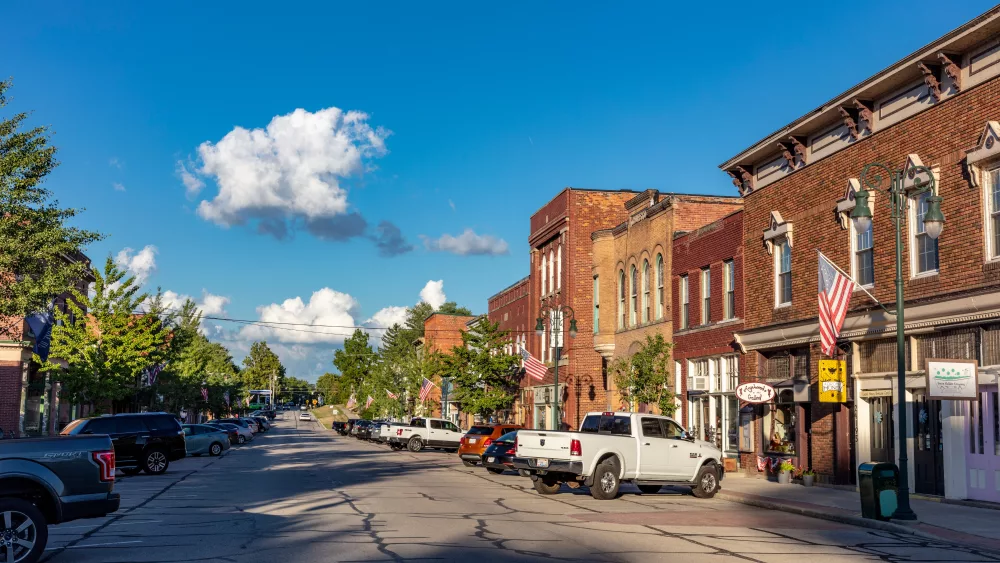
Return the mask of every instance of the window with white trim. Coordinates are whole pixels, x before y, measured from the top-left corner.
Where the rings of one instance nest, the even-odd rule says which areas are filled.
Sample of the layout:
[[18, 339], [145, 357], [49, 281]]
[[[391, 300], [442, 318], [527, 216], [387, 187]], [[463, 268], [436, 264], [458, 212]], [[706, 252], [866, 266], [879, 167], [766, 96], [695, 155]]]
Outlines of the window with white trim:
[[556, 262], [556, 288], [559, 289], [561, 288], [562, 267], [562, 248], [561, 244], [557, 247]]
[[983, 172], [985, 190], [984, 199], [986, 203], [986, 232], [987, 260], [993, 260], [1000, 259], [1000, 166]]
[[710, 361], [710, 369], [712, 377], [712, 387], [710, 391], [719, 392], [724, 390], [723, 384], [724, 386], [723, 373], [721, 367], [721, 358], [712, 358]]
[[679, 295], [681, 303], [680, 312], [680, 329], [686, 329], [689, 325], [689, 297], [688, 276], [685, 275], [680, 276]]
[[619, 305], [618, 326], [619, 330], [625, 328], [626, 310], [626, 283], [624, 270], [619, 270]]
[[911, 210], [910, 216], [911, 248], [911, 264], [913, 276], [936, 274], [938, 270], [938, 241], [930, 237], [926, 232], [924, 221], [928, 208], [928, 198], [932, 195], [930, 191], [925, 191], [921, 193], [908, 196]]
[[642, 290], [643, 294], [642, 309], [642, 323], [648, 323], [650, 319], [650, 269], [648, 260], [643, 260], [642, 283]]
[[701, 323], [702, 325], [709, 324], [711, 319], [711, 276], [710, 269], [706, 267], [701, 272], [701, 294], [702, 298]]
[[729, 320], [735, 318], [735, 272], [734, 261], [731, 259], [723, 262], [724, 296], [724, 309], [723, 316], [724, 320]]
[[707, 358], [689, 362], [688, 390], [696, 390], [707, 391], [709, 383], [709, 363]]
[[630, 326], [635, 326], [637, 322], [638, 289], [638, 271], [634, 264], [631, 268], [631, 289], [630, 312]]
[[855, 282], [859, 285], [865, 287], [870, 287], [874, 285], [873, 246], [873, 224], [870, 224], [867, 230], [863, 232], [858, 232], [852, 220], [849, 227], [852, 235], [852, 251], [853, 255], [852, 268]]
[[540, 290], [542, 295], [547, 294], [546, 290], [547, 262], [546, 257], [542, 251], [540, 267]]
[[735, 391], [739, 384], [739, 357], [735, 355], [724, 356], [723, 362], [725, 373], [725, 377], [728, 384], [726, 391]]
[[656, 280], [657, 284], [656, 307], [656, 319], [660, 319], [663, 317], [664, 309], [664, 267], [662, 254], [657, 254], [656, 261]]
[[774, 246], [775, 293], [775, 306], [782, 306], [791, 304], [792, 300], [792, 275], [791, 246], [786, 238], [775, 241]]
[[596, 275], [593, 276], [593, 333], [596, 334], [599, 332], [599, 308], [600, 304], [599, 293], [599, 277]]
[[556, 287], [554, 281], [555, 262], [554, 257], [554, 253], [550, 248], [548, 259], [549, 257], [548, 282], [549, 292], [554, 292]]

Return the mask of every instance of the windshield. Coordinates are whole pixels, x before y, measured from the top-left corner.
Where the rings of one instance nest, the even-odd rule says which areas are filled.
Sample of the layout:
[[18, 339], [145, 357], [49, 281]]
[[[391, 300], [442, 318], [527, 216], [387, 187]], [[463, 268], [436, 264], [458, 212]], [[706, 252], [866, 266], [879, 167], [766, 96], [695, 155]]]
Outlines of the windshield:
[[491, 435], [493, 432], [493, 428], [488, 426], [474, 426], [466, 433], [469, 435]]
[[63, 429], [60, 433], [60, 435], [69, 435], [73, 434], [74, 429], [77, 429], [86, 419], [78, 419], [73, 421]]

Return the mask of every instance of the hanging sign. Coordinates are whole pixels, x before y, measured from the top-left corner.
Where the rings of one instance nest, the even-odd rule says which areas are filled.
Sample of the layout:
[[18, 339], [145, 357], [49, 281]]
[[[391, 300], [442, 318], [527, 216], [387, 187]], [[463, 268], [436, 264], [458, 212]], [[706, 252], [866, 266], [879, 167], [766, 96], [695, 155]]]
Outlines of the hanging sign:
[[776, 394], [773, 387], [764, 383], [745, 383], [736, 388], [736, 396], [742, 401], [756, 404], [769, 402], [773, 400]]
[[819, 370], [818, 381], [820, 402], [831, 403], [843, 403], [847, 401], [847, 389], [846, 362], [842, 360], [821, 359], [818, 366]]
[[977, 360], [927, 359], [926, 364], [927, 390], [927, 398], [931, 400], [978, 400], [979, 396], [978, 387], [978, 364]]

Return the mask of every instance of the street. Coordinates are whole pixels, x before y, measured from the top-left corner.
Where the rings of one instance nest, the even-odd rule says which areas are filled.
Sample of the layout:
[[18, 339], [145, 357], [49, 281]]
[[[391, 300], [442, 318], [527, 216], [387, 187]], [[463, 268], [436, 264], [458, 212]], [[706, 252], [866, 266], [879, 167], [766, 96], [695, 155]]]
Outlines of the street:
[[714, 561], [735, 560], [775, 562], [806, 556], [812, 561], [1000, 561], [1000, 557], [973, 553], [966, 548], [747, 506], [719, 499], [697, 500], [682, 490], [642, 496], [630, 485], [616, 501], [596, 501], [581, 489], [543, 498], [532, 489], [529, 480], [510, 473], [494, 477], [480, 468], [465, 468], [453, 454], [431, 451], [411, 454], [337, 435], [313, 423], [285, 417], [269, 432], [219, 458], [188, 458], [172, 465], [165, 475], [123, 477], [115, 487], [122, 496], [122, 508], [110, 518], [76, 521], [52, 528], [45, 561], [52, 563], [207, 561], [251, 562], [378, 561], [664, 561]]

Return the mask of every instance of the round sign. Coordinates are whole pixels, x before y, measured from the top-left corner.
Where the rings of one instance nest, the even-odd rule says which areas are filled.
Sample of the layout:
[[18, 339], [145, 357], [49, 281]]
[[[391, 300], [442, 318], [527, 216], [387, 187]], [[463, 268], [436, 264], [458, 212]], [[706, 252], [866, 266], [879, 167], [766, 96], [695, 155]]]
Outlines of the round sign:
[[736, 388], [736, 396], [742, 401], [756, 404], [769, 402], [774, 399], [776, 393], [773, 387], [764, 383], [745, 383]]

